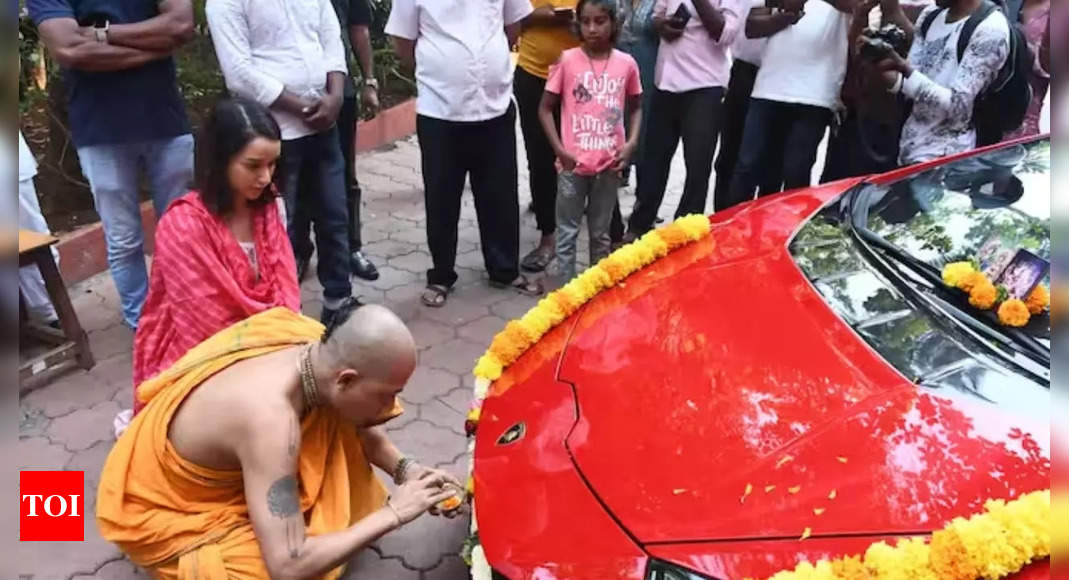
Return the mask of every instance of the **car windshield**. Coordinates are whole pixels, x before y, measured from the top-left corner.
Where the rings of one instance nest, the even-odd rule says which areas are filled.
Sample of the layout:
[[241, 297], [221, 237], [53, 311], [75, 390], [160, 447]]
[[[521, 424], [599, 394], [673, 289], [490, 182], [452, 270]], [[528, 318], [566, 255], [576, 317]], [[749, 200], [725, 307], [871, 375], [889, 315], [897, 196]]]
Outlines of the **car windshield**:
[[[994, 314], [969, 307], [964, 296], [943, 286], [938, 278], [945, 263], [974, 259], [993, 280], [1019, 293], [1027, 292], [1035, 278], [1049, 285], [1050, 235], [1050, 141], [1045, 139], [999, 149], [930, 169], [890, 183], [861, 185], [825, 208], [799, 230], [790, 247], [794, 259], [832, 309], [895, 368], [922, 387], [1018, 408], [1027, 413], [1044, 412], [1049, 400], [1050, 321], [1046, 315], [1035, 316], [1024, 329], [1011, 329], [999, 324]], [[1031, 263], [1030, 276], [1019, 276], [1012, 264]]]

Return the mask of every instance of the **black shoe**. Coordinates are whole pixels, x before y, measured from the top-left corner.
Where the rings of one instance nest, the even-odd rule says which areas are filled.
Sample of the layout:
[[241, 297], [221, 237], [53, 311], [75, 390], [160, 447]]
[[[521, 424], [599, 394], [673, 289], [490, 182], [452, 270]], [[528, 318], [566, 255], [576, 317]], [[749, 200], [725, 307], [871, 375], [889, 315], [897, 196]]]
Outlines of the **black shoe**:
[[344, 300], [338, 308], [332, 309], [324, 307], [321, 313], [320, 321], [327, 329], [328, 333], [332, 331], [339, 313], [346, 311], [351, 311], [364, 305], [359, 298], [350, 296]]
[[297, 274], [298, 284], [303, 283], [308, 272], [309, 267], [310, 263], [310, 258], [296, 258], [297, 268]]
[[364, 279], [373, 281], [379, 279], [379, 272], [372, 262], [358, 250], [351, 253], [350, 265], [351, 265], [352, 274]]

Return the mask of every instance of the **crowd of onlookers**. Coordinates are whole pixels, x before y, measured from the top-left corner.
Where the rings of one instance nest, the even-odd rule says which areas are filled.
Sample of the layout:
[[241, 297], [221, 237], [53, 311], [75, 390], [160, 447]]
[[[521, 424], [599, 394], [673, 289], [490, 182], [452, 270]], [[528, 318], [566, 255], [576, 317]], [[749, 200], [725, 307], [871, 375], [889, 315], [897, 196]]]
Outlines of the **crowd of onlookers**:
[[[1050, 0], [939, 0], [908, 10], [893, 0], [395, 0], [385, 28], [402, 63], [414, 69], [430, 265], [422, 301], [427, 307], [442, 307], [453, 289], [462, 192], [470, 180], [490, 285], [536, 297], [545, 285], [530, 274], [547, 271], [554, 284], [575, 274], [577, 233], [586, 215], [592, 263], [655, 226], [680, 141], [687, 175], [675, 216], [705, 212], [716, 156], [712, 207], [719, 212], [759, 196], [810, 184], [821, 141], [828, 142], [822, 181], [881, 171], [1040, 131], [1037, 122], [1050, 79]], [[354, 300], [351, 276], [375, 280], [378, 270], [361, 251], [360, 190], [354, 165], [355, 130], [361, 111], [372, 115], [379, 105], [369, 33], [372, 0], [207, 0], [206, 18], [230, 98], [217, 104], [195, 143], [176, 75], [174, 52], [194, 35], [191, 0], [133, 3], [116, 0], [28, 0], [28, 9], [50, 54], [65, 70], [72, 138], [105, 230], [108, 260], [127, 326], [135, 330], [135, 384], [166, 368], [188, 349], [224, 326], [273, 306], [300, 308], [299, 287], [315, 247], [325, 323]], [[516, 124], [522, 132], [540, 241], [521, 258]], [[141, 184], [147, 185], [160, 221], [151, 276], [145, 263], [139, 205]], [[19, 167], [22, 227], [45, 229], [32, 188], [32, 170]], [[635, 178], [635, 207], [625, 221], [617, 194]], [[44, 296], [27, 292], [33, 307], [48, 308]]]

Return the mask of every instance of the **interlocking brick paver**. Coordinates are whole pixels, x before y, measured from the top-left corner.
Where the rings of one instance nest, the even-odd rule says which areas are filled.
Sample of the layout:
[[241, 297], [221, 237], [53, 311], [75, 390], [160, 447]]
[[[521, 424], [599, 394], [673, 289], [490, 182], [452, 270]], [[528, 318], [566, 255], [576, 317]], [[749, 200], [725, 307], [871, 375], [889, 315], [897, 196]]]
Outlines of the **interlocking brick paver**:
[[112, 399], [117, 388], [93, 374], [83, 370], [70, 372], [62, 381], [56, 381], [33, 391], [23, 398], [22, 403], [28, 407], [40, 409], [49, 419], [68, 414], [78, 409], [95, 405]]
[[418, 279], [417, 274], [383, 264], [376, 264], [380, 277], [374, 281], [365, 281], [361, 280], [359, 284], [379, 289], [386, 290], [391, 290], [400, 286], [410, 284]]
[[30, 437], [21, 439], [17, 442], [17, 458], [18, 470], [60, 470], [70, 461], [73, 453], [64, 448], [62, 444], [49, 441], [47, 437]]
[[419, 249], [416, 245], [396, 240], [385, 239], [364, 245], [362, 249], [366, 255], [385, 260], [414, 252]]
[[508, 298], [490, 306], [490, 311], [495, 315], [506, 320], [510, 320], [521, 317], [532, 307], [537, 304], [538, 299], [517, 294], [514, 294]]
[[469, 576], [469, 572], [467, 566], [459, 556], [451, 555], [444, 557], [438, 566], [424, 574], [423, 580], [466, 580]]
[[[451, 462], [466, 450], [467, 444], [466, 438], [454, 431], [421, 419], [412, 422], [402, 429], [390, 433], [391, 438], [395, 444], [407, 454], [425, 464], [433, 465], [442, 462]], [[459, 479], [464, 474], [456, 474]]]
[[431, 570], [440, 564], [445, 558], [456, 555], [468, 534], [468, 527], [465, 520], [425, 515], [380, 539], [377, 543], [379, 548], [384, 556], [400, 558], [408, 568], [423, 570]]
[[452, 326], [462, 325], [487, 315], [489, 310], [486, 304], [473, 301], [458, 292], [454, 292], [443, 306], [436, 308], [428, 308], [424, 316], [435, 321]]
[[407, 243], [414, 245], [417, 249], [426, 250], [428, 246], [425, 228], [409, 224], [408, 224], [389, 233], [389, 239]]
[[432, 260], [430, 254], [424, 251], [416, 251], [404, 255], [395, 257], [390, 259], [389, 263], [392, 267], [419, 274], [426, 272], [432, 265]]
[[75, 453], [63, 469], [84, 472], [87, 485], [92, 485], [95, 487], [100, 480], [102, 468], [112, 447], [113, 441], [99, 441], [90, 448]]
[[403, 562], [398, 558], [384, 558], [370, 548], [366, 548], [351, 562], [343, 577], [346, 580], [382, 579], [397, 580], [420, 580], [420, 572], [405, 568]]
[[118, 560], [121, 556], [118, 549], [99, 535], [95, 518], [90, 516], [95, 510], [96, 487], [87, 485], [85, 497], [84, 542], [19, 542], [15, 550], [16, 557], [10, 561], [19, 575], [32, 574], [34, 580], [66, 580], [73, 575], [81, 574], [92, 575], [106, 563]]
[[423, 350], [435, 345], [443, 343], [456, 337], [456, 332], [455, 328], [425, 317], [418, 317], [407, 324], [412, 334], [419, 349]]
[[103, 360], [132, 351], [133, 337], [133, 332], [120, 322], [116, 321], [116, 323], [104, 329], [87, 333], [91, 343], [91, 350], [95, 358]]
[[92, 578], [100, 580], [143, 580], [149, 578], [146, 574], [132, 563], [124, 559], [109, 562], [103, 566], [93, 575], [75, 575], [72, 580]]
[[451, 371], [458, 375], [470, 373], [476, 361], [486, 351], [486, 345], [462, 339], [456, 339], [434, 346], [421, 354], [421, 362], [426, 365]]
[[426, 366], [422, 364], [415, 371], [402, 393], [404, 400], [420, 404], [428, 403], [437, 397], [447, 394], [459, 386], [460, 381], [457, 375], [451, 372]]
[[441, 401], [436, 399], [420, 405], [420, 419], [441, 427], [445, 428], [460, 435], [464, 435], [464, 426], [465, 414], [458, 411], [447, 405]]
[[118, 404], [112, 401], [107, 401], [88, 408], [83, 408], [61, 417], [54, 419], [47, 431], [48, 437], [53, 441], [61, 444], [71, 451], [81, 451], [89, 448], [98, 442], [114, 439], [113, 420], [120, 409]]
[[465, 379], [462, 386], [437, 397], [441, 402], [460, 413], [466, 414], [471, 402], [473, 398], [473, 391], [472, 386]]
[[485, 341], [487, 336], [492, 337], [503, 330], [507, 321], [497, 316], [490, 315], [478, 319], [461, 326], [457, 331], [458, 335], [462, 338], [477, 342]]

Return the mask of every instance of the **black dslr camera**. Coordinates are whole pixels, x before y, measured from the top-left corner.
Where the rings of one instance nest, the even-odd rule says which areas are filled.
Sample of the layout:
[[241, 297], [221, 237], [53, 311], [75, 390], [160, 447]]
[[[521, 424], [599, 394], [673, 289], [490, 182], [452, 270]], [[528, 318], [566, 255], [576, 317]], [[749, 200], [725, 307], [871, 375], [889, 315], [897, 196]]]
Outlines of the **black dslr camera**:
[[901, 28], [894, 24], [887, 24], [878, 29], [868, 28], [862, 31], [860, 38], [861, 43], [860, 54], [862, 58], [869, 61], [876, 62], [888, 57], [893, 52], [904, 58], [908, 57], [909, 46], [906, 33]]

